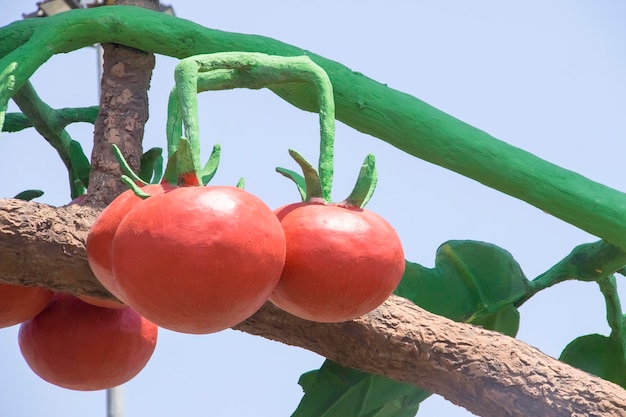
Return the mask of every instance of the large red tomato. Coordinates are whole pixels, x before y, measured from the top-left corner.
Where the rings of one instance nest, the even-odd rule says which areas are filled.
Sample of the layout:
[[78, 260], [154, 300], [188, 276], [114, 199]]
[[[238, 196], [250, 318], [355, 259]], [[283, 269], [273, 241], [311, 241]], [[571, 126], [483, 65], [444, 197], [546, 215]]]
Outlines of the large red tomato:
[[[87, 238], [86, 247], [89, 264], [92, 271], [96, 277], [106, 289], [119, 299], [123, 298], [122, 297], [113, 277], [113, 270], [111, 262], [112, 242], [117, 228], [122, 220], [135, 206], [144, 200], [136, 196], [132, 190], [127, 190], [121, 194], [108, 206], [104, 209], [91, 228]], [[154, 195], [163, 193], [167, 185], [147, 185], [141, 189], [148, 193]], [[114, 301], [106, 302], [106, 301], [99, 306], [110, 307], [115, 307]], [[90, 302], [94, 299], [87, 299], [86, 301], [98, 306], [98, 302]]]
[[296, 203], [277, 209], [276, 213], [285, 232], [287, 248], [285, 266], [279, 283], [270, 299], [278, 307], [292, 314], [308, 320], [323, 322], [338, 322], [350, 320], [375, 309], [389, 297], [401, 280], [405, 266], [404, 255], [400, 239], [391, 225], [381, 217], [369, 210], [328, 204], [306, 203]]
[[161, 327], [187, 333], [211, 333], [230, 327], [244, 320], [256, 312], [268, 299], [280, 277], [285, 257], [285, 237], [279, 222], [274, 214], [260, 199], [245, 191], [234, 187], [208, 186], [204, 187], [180, 187], [149, 198], [130, 211], [119, 225], [113, 240], [113, 267], [116, 284], [123, 294], [124, 300], [141, 314]]
[[54, 293], [47, 289], [40, 287], [27, 287], [0, 283], [0, 328], [9, 327], [29, 319], [34, 316], [46, 307]]
[[39, 314], [21, 325], [18, 337], [20, 349], [27, 363], [35, 373], [48, 382], [65, 388], [77, 390], [99, 390], [117, 386], [130, 380], [142, 370], [153, 353], [156, 344], [158, 328], [128, 307], [123, 309], [110, 309], [93, 306], [67, 294], [55, 294], [50, 304]]

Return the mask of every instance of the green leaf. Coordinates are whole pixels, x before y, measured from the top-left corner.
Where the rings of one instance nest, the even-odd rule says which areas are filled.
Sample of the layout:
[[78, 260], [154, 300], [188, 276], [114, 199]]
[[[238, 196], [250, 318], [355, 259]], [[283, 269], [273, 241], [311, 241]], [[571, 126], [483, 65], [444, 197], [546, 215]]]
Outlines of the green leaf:
[[608, 337], [597, 334], [591, 334], [579, 337], [568, 344], [560, 355], [559, 360], [585, 371], [626, 388], [626, 362], [624, 358], [624, 352], [620, 341], [614, 337]]
[[163, 163], [162, 148], [155, 147], [150, 149], [142, 154], [140, 161], [140, 169], [138, 175], [141, 179], [147, 183], [157, 184], [161, 179], [163, 168]]
[[89, 159], [86, 156], [79, 142], [71, 139], [69, 146], [69, 154], [71, 169], [76, 178], [86, 187], [88, 187], [89, 177], [91, 167]]
[[26, 190], [19, 193], [13, 197], [13, 198], [25, 201], [30, 201], [43, 195], [45, 193], [44, 192], [40, 190], [30, 189], [31, 190]]
[[305, 395], [292, 417], [411, 417], [416, 415], [420, 403], [431, 394], [412, 385], [399, 383], [378, 375], [374, 375], [341, 366], [327, 359], [319, 370], [306, 373], [301, 376], [299, 383], [305, 391]]
[[520, 315], [518, 309], [510, 304], [493, 313], [488, 313], [484, 315], [468, 320], [469, 323], [481, 326], [486, 329], [497, 331], [512, 337], [515, 337], [519, 329]]
[[[515, 327], [511, 321], [515, 316], [510, 310], [513, 303], [528, 292], [528, 281], [521, 269], [510, 253], [494, 245], [482, 242], [470, 241], [449, 241], [440, 246], [436, 255], [434, 268], [430, 269], [417, 264], [407, 262], [405, 274], [395, 293], [410, 300], [429, 311], [457, 321], [465, 321], [480, 313], [479, 317], [487, 324], [501, 324], [509, 332]], [[489, 318], [489, 314], [496, 314], [496, 317]], [[509, 310], [502, 313], [502, 309]], [[493, 330], [500, 330], [497, 326]]]

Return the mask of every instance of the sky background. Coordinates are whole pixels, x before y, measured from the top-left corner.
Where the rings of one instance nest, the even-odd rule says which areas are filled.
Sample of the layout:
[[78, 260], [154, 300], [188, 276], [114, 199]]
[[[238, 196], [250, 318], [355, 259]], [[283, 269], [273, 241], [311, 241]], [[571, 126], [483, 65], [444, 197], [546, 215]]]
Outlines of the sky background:
[[[625, 191], [626, 111], [626, 3], [619, 1], [438, 1], [286, 2], [272, 1], [202, 2], [178, 0], [172, 3], [177, 15], [210, 28], [268, 36], [330, 58], [389, 86], [412, 95], [511, 144], [612, 187]], [[598, 239], [529, 205], [442, 168], [414, 158], [385, 143], [337, 123], [334, 199], [340, 200], [349, 193], [365, 154], [376, 153], [380, 182], [368, 208], [387, 218], [400, 233], [407, 259], [432, 268], [437, 247], [450, 239], [481, 240], [499, 245], [513, 254], [528, 277], [533, 278], [567, 255], [574, 246]], [[143, 372], [124, 387], [126, 417], [189, 416], [290, 416], [303, 394], [297, 383], [300, 374], [320, 366], [324, 358], [304, 350], [229, 330], [214, 335], [192, 336], [161, 330], [157, 349]], [[273, 171], [276, 165], [296, 169], [286, 150], [293, 147], [314, 162], [318, 157], [318, 115], [298, 110], [267, 91], [235, 91], [203, 93], [200, 97], [200, 124], [204, 160], [215, 142], [222, 144], [222, 163], [213, 184], [235, 184], [240, 176], [247, 178], [246, 188], [273, 208], [299, 199], [294, 185]], [[556, 357], [573, 338], [590, 333], [608, 334], [603, 300], [595, 284], [571, 282], [540, 292], [522, 307], [518, 338]], [[10, 417], [54, 417], [105, 416], [105, 392], [73, 392], [46, 383], [29, 370], [17, 347], [18, 326], [0, 330], [0, 415]], [[71, 200], [63, 166], [50, 146], [33, 130], [0, 135], [0, 197], [10, 197], [23, 190], [36, 187], [47, 192], [39, 201], [60, 206]], [[31, 79], [43, 100], [54, 108], [96, 105], [99, 99], [95, 47], [53, 57]], [[158, 56], [150, 93], [151, 112], [144, 147], [165, 146], [164, 132], [167, 96], [173, 85], [174, 59]], [[418, 415], [458, 417], [472, 415], [437, 396], [425, 401]], [[2, 27], [36, 9], [35, 3], [0, 0]], [[93, 126], [79, 123], [68, 130], [90, 152]], [[625, 287], [623, 277], [618, 275], [618, 286]]]

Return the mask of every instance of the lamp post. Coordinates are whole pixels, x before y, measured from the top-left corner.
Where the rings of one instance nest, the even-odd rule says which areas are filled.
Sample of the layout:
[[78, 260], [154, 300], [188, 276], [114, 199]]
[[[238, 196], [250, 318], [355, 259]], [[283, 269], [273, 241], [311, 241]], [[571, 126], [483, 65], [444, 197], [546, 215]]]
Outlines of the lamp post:
[[[78, 9], [88, 7], [96, 7], [108, 5], [114, 5], [114, 0], [96, 0], [92, 3], [83, 6], [80, 0], [44, 0], [36, 3], [37, 7], [36, 12], [22, 14], [23, 18], [37, 18], [51, 16], [74, 9]], [[106, 390], [106, 403], [107, 417], [123, 417], [123, 391], [121, 385]], [[103, 52], [101, 44], [94, 45], [97, 51], [97, 66], [98, 82], [101, 81], [103, 68]], [[172, 5], [165, 5], [159, 2], [159, 12], [175, 16]], [[100, 87], [98, 85], [98, 92]]]

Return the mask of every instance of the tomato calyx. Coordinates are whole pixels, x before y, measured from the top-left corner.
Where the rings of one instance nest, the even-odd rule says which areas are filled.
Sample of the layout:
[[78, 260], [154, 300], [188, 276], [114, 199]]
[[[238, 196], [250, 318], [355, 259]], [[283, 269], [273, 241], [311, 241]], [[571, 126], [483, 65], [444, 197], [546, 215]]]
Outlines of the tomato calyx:
[[[219, 165], [221, 149], [220, 145], [216, 144], [213, 148], [209, 159], [203, 168], [199, 169], [195, 166], [193, 152], [189, 142], [186, 138], [181, 137], [178, 142], [176, 149], [169, 157], [163, 177], [159, 180], [161, 184], [181, 187], [188, 186], [198, 186], [208, 184], [214, 176]], [[122, 172], [121, 180], [139, 197], [143, 199], [149, 198], [151, 195], [145, 192], [142, 187], [149, 184], [136, 173], [131, 168], [116, 144], [112, 145], [114, 155], [120, 165]], [[158, 177], [151, 182], [155, 184], [159, 182]]]
[[[290, 179], [295, 183], [303, 202], [333, 204], [329, 197], [325, 196], [323, 192], [324, 187], [322, 182], [323, 180], [313, 166], [301, 155], [297, 152], [290, 149], [289, 154], [300, 166], [303, 172], [303, 175], [282, 167], [277, 167], [276, 171], [282, 175]], [[368, 154], [365, 159], [362, 165], [355, 185], [349, 196], [336, 205], [347, 207], [363, 208], [371, 198], [376, 187], [378, 176], [375, 164], [375, 158], [373, 154]]]

